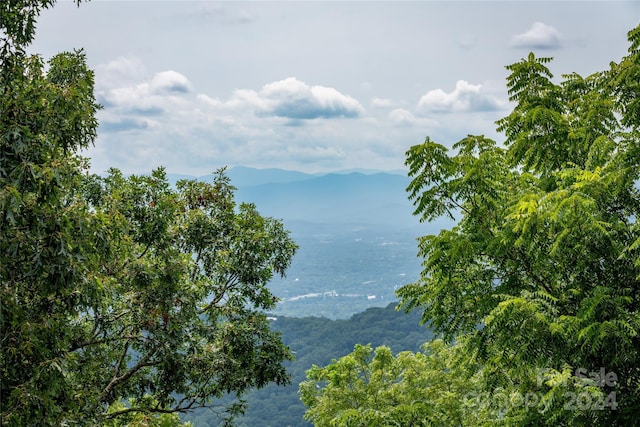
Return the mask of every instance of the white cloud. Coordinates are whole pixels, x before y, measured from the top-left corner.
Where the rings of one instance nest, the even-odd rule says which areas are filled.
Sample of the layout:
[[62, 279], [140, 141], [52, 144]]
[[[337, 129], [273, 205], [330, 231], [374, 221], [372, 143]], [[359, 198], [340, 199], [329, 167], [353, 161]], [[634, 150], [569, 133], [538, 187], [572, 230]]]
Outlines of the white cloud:
[[417, 108], [418, 112], [424, 113], [429, 112], [462, 112], [485, 111], [494, 111], [502, 108], [507, 104], [496, 97], [483, 91], [483, 86], [479, 84], [475, 85], [471, 84], [464, 80], [459, 80], [456, 84], [455, 88], [452, 92], [447, 93], [441, 89], [432, 90], [428, 92], [420, 98]]
[[[362, 117], [365, 111], [358, 101], [334, 88], [318, 85], [310, 85], [293, 77], [267, 84], [258, 90], [244, 88], [235, 90], [226, 98], [214, 94], [196, 93], [187, 77], [175, 71], [164, 71], [106, 88], [99, 93], [100, 100], [106, 107], [99, 112], [100, 128], [100, 143], [89, 151], [91, 155], [104, 160], [93, 164], [97, 171], [103, 171], [111, 164], [118, 164], [126, 171], [138, 171], [162, 164], [171, 166], [171, 170], [207, 173], [222, 165], [244, 164], [253, 165], [266, 162], [283, 167], [301, 162], [315, 168], [330, 168], [345, 161], [354, 150], [361, 150], [362, 136], [369, 125], [363, 123], [370, 117]], [[362, 120], [335, 120], [319, 121], [310, 119], [339, 117], [357, 118]], [[145, 76], [144, 69], [139, 75]]]
[[[432, 117], [416, 116], [416, 112], [401, 107], [403, 102], [384, 98], [372, 98], [369, 103], [371, 111], [366, 113], [360, 102], [332, 87], [308, 84], [293, 77], [268, 83], [258, 90], [246, 88], [233, 90], [228, 97], [194, 92], [189, 78], [175, 71], [148, 73], [137, 73], [145, 77], [101, 91], [106, 108], [100, 112], [100, 143], [89, 151], [92, 158], [101, 160], [93, 165], [98, 173], [115, 164], [127, 172], [143, 171], [158, 165], [166, 165], [173, 171], [205, 175], [220, 166], [239, 164], [257, 166], [266, 162], [274, 167], [289, 167], [319, 170], [353, 167], [366, 161], [368, 167], [401, 168], [406, 145], [422, 139], [424, 134], [436, 132], [456, 115], [438, 115], [437, 120]], [[466, 83], [453, 94], [464, 98], [466, 92], [477, 87]], [[349, 120], [308, 120], [317, 118], [332, 119], [341, 117], [354, 118]], [[389, 158], [398, 159], [395, 164]]]
[[216, 98], [213, 98], [205, 94], [197, 94], [196, 98], [207, 105], [211, 107], [219, 107], [223, 105], [225, 104], [220, 100]]
[[309, 146], [299, 145], [290, 145], [281, 147], [281, 150], [273, 150], [269, 152], [275, 157], [286, 152], [288, 157], [296, 158], [303, 162], [307, 162], [311, 163], [321, 161], [334, 161], [339, 160], [345, 157], [345, 152], [339, 147], [327, 145], [322, 145], [318, 143]]
[[169, 92], [186, 93], [191, 91], [191, 86], [187, 78], [184, 75], [172, 70], [156, 73], [149, 84], [150, 90], [155, 93]]
[[155, 125], [154, 121], [149, 120], [130, 118], [121, 118], [114, 120], [102, 120], [100, 123], [100, 132], [123, 132], [141, 130], [147, 129]]
[[185, 76], [175, 71], [170, 70], [157, 73], [148, 81], [136, 84], [117, 87], [101, 90], [96, 92], [97, 96], [99, 102], [112, 110], [116, 109], [132, 113], [145, 115], [158, 114], [165, 110], [168, 104], [181, 103], [180, 97], [188, 94], [191, 90], [191, 85]]
[[242, 111], [249, 112], [260, 117], [271, 117], [287, 119], [298, 124], [308, 119], [327, 118], [353, 118], [360, 117], [365, 111], [362, 105], [355, 99], [338, 91], [337, 89], [318, 85], [311, 86], [295, 78], [291, 77], [286, 79], [266, 84], [258, 91], [251, 89], [236, 89], [228, 99], [223, 100], [204, 94], [198, 94], [197, 99], [208, 106], [221, 111], [233, 111], [239, 115]]
[[248, 105], [252, 107], [257, 115], [266, 116], [273, 116], [297, 120], [344, 117], [350, 118], [358, 117], [364, 113], [364, 108], [357, 100], [340, 92], [333, 88], [317, 85], [311, 86], [293, 77], [267, 84], [259, 91], [248, 89], [239, 89], [233, 92], [233, 96], [224, 104], [231, 107], [237, 107]]
[[[97, 94], [106, 107], [98, 113], [101, 127], [92, 159], [100, 171], [111, 165], [131, 171], [143, 171], [162, 163], [170, 170], [204, 174], [224, 164], [250, 164], [266, 167], [290, 166], [311, 171], [378, 165], [403, 164], [405, 148], [430, 136], [447, 145], [471, 133], [490, 134], [507, 109], [494, 110], [506, 99], [504, 66], [518, 60], [525, 48], [507, 49], [511, 41], [513, 46], [561, 46], [564, 51], [554, 59], [554, 69], [586, 75], [605, 68], [627, 51], [626, 31], [637, 25], [637, 7], [630, 2], [581, 2], [579, 11], [563, 2], [523, 2], [468, 2], [461, 8], [458, 2], [410, 2], [399, 7], [392, 2], [303, 2], [299, 3], [142, 1], [126, 3], [104, 1], [78, 9], [69, 1], [43, 12], [38, 21], [38, 36], [28, 50], [48, 58], [58, 52], [84, 47], [89, 65], [95, 68]], [[263, 93], [263, 85], [295, 75], [290, 91]], [[155, 73], [173, 70], [188, 78], [189, 87], [175, 75]], [[334, 89], [316, 95], [311, 89], [315, 84]], [[344, 154], [326, 162], [311, 160], [331, 157], [333, 148]], [[296, 159], [300, 152], [308, 153], [309, 163], [300, 164]], [[495, 111], [476, 112], [483, 100]], [[456, 80], [469, 81], [468, 86], [456, 89]], [[492, 79], [499, 88], [487, 87]]]
[[404, 126], [411, 125], [416, 122], [416, 117], [410, 111], [400, 108], [392, 110], [389, 114], [389, 119], [395, 124]]
[[539, 22], [534, 22], [531, 28], [526, 32], [513, 36], [510, 42], [510, 47], [534, 49], [556, 49], [562, 46], [563, 38], [562, 34], [555, 27]]

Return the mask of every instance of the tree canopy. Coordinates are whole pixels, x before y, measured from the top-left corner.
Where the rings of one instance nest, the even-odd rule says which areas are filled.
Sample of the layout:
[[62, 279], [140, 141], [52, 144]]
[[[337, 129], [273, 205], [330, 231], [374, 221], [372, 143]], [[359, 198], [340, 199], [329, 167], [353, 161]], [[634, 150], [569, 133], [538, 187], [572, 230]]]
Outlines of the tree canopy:
[[[1, 3], [2, 57], [0, 68], [0, 321], [2, 362], [0, 366], [0, 415], [3, 425], [98, 425], [121, 420], [141, 421], [156, 414], [166, 414], [157, 421], [176, 422], [170, 414], [213, 404], [216, 398], [231, 392], [241, 397], [246, 390], [271, 383], [284, 384], [290, 381], [282, 363], [293, 356], [278, 334], [271, 330], [264, 312], [274, 307], [277, 299], [266, 286], [274, 274], [284, 275], [297, 248], [279, 221], [261, 216], [254, 205], [234, 203], [234, 188], [222, 169], [217, 172], [213, 182], [181, 181], [173, 188], [160, 167], [148, 175], [128, 176], [113, 168], [105, 177], [87, 174], [89, 160], [81, 157], [79, 151], [94, 143], [97, 134], [96, 103], [93, 92], [93, 72], [87, 68], [84, 51], [58, 54], [46, 63], [38, 56], [27, 55], [24, 50], [33, 37], [37, 13], [55, 2], [44, 0], [14, 0]], [[240, 403], [229, 408], [230, 416], [243, 409]]]
[[[423, 221], [445, 214], [458, 219], [457, 226], [420, 240], [420, 253], [425, 259], [421, 280], [400, 290], [399, 294], [406, 308], [421, 307], [424, 311], [423, 319], [449, 339], [470, 333], [469, 350], [483, 363], [488, 387], [507, 386], [529, 390], [536, 372], [545, 372], [546, 381], [537, 390], [551, 398], [560, 411], [541, 414], [537, 422], [593, 422], [603, 425], [630, 422], [640, 406], [638, 354], [640, 264], [638, 216], [640, 199], [637, 185], [639, 174], [638, 87], [640, 27], [629, 32], [630, 54], [607, 70], [585, 77], [569, 73], [557, 84], [547, 65], [552, 59], [530, 56], [508, 67], [507, 89], [515, 109], [496, 123], [505, 136], [504, 147], [482, 136], [469, 136], [454, 146], [455, 154], [430, 140], [409, 150], [407, 160], [413, 180], [408, 190]], [[576, 372], [599, 372], [603, 369], [618, 376], [616, 383], [590, 390], [617, 398], [615, 410], [603, 410], [595, 393], [584, 398], [594, 403], [575, 410], [563, 411], [572, 390], [556, 393], [555, 387], [570, 387], [580, 379]], [[564, 381], [557, 381], [564, 371], [574, 374]]]
[[403, 351], [394, 356], [389, 347], [381, 346], [374, 349], [369, 345], [356, 345], [353, 352], [336, 360], [326, 367], [313, 366], [307, 373], [307, 381], [300, 384], [301, 401], [309, 407], [304, 417], [318, 427], [331, 426], [442, 426], [461, 425], [462, 421], [478, 421], [481, 414], [469, 399], [461, 398], [479, 390], [478, 379], [468, 377], [463, 369], [459, 369], [461, 346], [448, 346], [441, 340], [435, 339], [423, 345], [423, 352]]
[[[514, 106], [512, 113], [497, 122], [497, 129], [505, 135], [504, 145], [482, 136], [469, 135], [450, 149], [429, 139], [407, 150], [407, 163], [412, 181], [407, 190], [422, 221], [431, 221], [445, 215], [456, 222], [452, 228], [419, 239], [419, 254], [424, 260], [421, 279], [398, 290], [402, 308], [423, 310], [422, 319], [458, 351], [461, 345], [463, 358], [448, 371], [473, 378], [468, 391], [453, 390], [462, 405], [480, 405], [484, 410], [481, 420], [463, 410], [458, 425], [633, 425], [640, 409], [640, 293], [640, 195], [639, 191], [640, 157], [640, 26], [629, 32], [630, 52], [607, 70], [584, 77], [573, 73], [556, 82], [548, 66], [552, 58], [539, 58], [533, 54], [508, 67], [507, 89]], [[309, 370], [310, 385], [303, 388], [310, 419], [318, 420], [319, 425], [360, 425], [350, 421], [322, 422], [331, 413], [345, 413], [340, 406], [361, 407], [355, 399], [360, 386], [340, 380], [330, 372], [340, 372], [345, 361], [339, 359], [330, 368]], [[402, 377], [374, 387], [366, 396], [408, 383]], [[366, 405], [383, 413], [396, 405], [409, 402], [400, 400]], [[348, 358], [362, 360], [371, 357], [370, 350], [359, 348]], [[446, 404], [431, 400], [434, 412], [442, 411]], [[373, 425], [400, 425], [378, 420]], [[374, 369], [377, 351], [367, 368]], [[430, 421], [416, 425], [447, 425]]]

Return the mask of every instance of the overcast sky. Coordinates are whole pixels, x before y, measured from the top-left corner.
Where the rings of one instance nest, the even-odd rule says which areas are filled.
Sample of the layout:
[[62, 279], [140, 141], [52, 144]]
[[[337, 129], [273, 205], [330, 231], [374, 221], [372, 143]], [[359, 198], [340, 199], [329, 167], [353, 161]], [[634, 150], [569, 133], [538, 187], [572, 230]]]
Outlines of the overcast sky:
[[428, 137], [449, 146], [469, 134], [483, 134], [501, 141], [493, 123], [510, 111], [505, 87], [506, 67], [532, 52], [555, 58], [550, 67], [557, 78], [570, 71], [585, 75], [604, 69], [627, 53], [626, 33], [640, 22], [640, 7], [638, 2], [486, 2], [432, 1], [326, 2], [92, 1], [75, 8], [71, 0], [59, 0], [57, 5], [41, 15], [33, 51], [47, 57], [62, 51], [83, 47], [96, 76], [96, 98], [105, 107], [99, 114], [100, 127], [97, 143], [88, 153], [96, 173], [113, 166], [127, 173], [143, 173], [162, 165], [171, 173], [205, 175], [222, 166], [274, 167], [311, 172], [323, 172], [357, 168], [389, 170], [403, 168], [406, 149]]

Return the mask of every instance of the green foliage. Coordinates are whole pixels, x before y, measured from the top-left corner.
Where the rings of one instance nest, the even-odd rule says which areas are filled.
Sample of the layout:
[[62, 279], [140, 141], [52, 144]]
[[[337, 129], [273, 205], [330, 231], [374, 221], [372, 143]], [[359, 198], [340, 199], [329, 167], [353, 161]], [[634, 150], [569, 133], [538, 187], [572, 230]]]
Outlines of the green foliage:
[[[69, 302], [57, 295], [65, 289], [58, 286], [42, 296], [28, 293], [29, 282], [12, 279], [11, 294], [2, 304], [13, 317], [3, 316], [3, 334], [6, 368], [16, 369], [4, 375], [3, 416], [10, 422], [28, 422], [25, 413], [32, 408], [28, 397], [38, 399], [41, 408], [44, 396], [51, 395], [51, 399], [68, 399], [68, 406], [56, 404], [59, 414], [33, 412], [34, 420], [45, 416], [55, 425], [61, 420], [110, 419], [131, 413], [178, 412], [209, 405], [211, 400], [231, 392], [241, 395], [248, 389], [272, 383], [286, 384], [289, 380], [281, 361], [291, 359], [291, 352], [282, 342], [279, 334], [271, 330], [264, 311], [273, 308], [277, 300], [266, 287], [274, 273], [284, 274], [297, 247], [278, 221], [260, 216], [252, 205], [235, 206], [232, 188], [221, 170], [213, 184], [184, 181], [179, 183], [177, 192], [169, 187], [161, 168], [149, 176], [124, 177], [115, 169], [106, 177], [89, 176], [77, 190], [78, 205], [85, 196], [84, 217], [98, 222], [93, 235], [86, 237], [88, 247], [73, 259], [85, 276], [82, 281], [64, 276], [64, 282], [69, 291]], [[133, 398], [131, 405], [115, 411], [112, 406], [124, 398]], [[43, 272], [42, 285], [51, 286], [52, 275]], [[83, 261], [86, 256], [96, 256], [95, 269]], [[67, 237], [82, 242], [80, 233]], [[27, 308], [23, 320], [16, 315]], [[26, 341], [21, 349], [13, 343]], [[36, 352], [32, 361], [24, 357]], [[46, 387], [35, 379], [45, 380]], [[78, 286], [87, 282], [87, 289]]]
[[639, 337], [640, 323], [640, 231], [637, 221], [640, 211], [639, 177], [638, 84], [640, 74], [639, 27], [629, 32], [630, 54], [609, 70], [583, 78], [573, 73], [556, 85], [546, 64], [552, 60], [532, 55], [506, 68], [511, 72], [507, 82], [510, 98], [516, 105], [513, 112], [496, 124], [506, 136], [504, 147], [482, 136], [469, 136], [453, 146], [453, 152], [427, 138], [424, 143], [410, 148], [406, 155], [412, 181], [407, 190], [422, 221], [432, 221], [442, 216], [458, 221], [452, 228], [419, 239], [419, 255], [425, 259], [420, 280], [397, 291], [404, 309], [422, 309], [422, 319], [446, 339], [429, 342], [424, 353], [401, 353], [393, 357], [388, 349], [357, 346], [354, 352], [322, 368], [312, 367], [300, 389], [309, 420], [320, 426], [391, 425], [635, 425], [640, 403]]
[[[141, 412], [131, 412], [124, 415], [110, 420], [104, 423], [102, 427], [190, 427], [194, 426], [190, 423], [182, 423], [178, 414], [174, 413], [146, 414]], [[140, 406], [138, 402], [132, 400], [126, 405], [121, 402], [114, 403], [109, 409], [111, 413], [123, 411], [130, 407]], [[152, 406], [158, 402], [148, 402], [146, 406]], [[147, 396], [146, 400], [150, 400]]]
[[[470, 136], [453, 146], [454, 153], [429, 139], [407, 151], [407, 164], [413, 179], [408, 191], [422, 220], [430, 221], [445, 214], [458, 221], [454, 227], [420, 239], [419, 246], [424, 268], [420, 281], [398, 290], [404, 307], [423, 309], [423, 318], [449, 341], [469, 333], [464, 342], [469, 359], [477, 362], [483, 373], [482, 387], [485, 392], [536, 393], [537, 405], [522, 405], [495, 412], [493, 422], [517, 425], [556, 425], [560, 424], [631, 425], [640, 406], [639, 336], [640, 236], [636, 219], [640, 212], [639, 176], [637, 94], [640, 65], [637, 28], [629, 33], [630, 54], [609, 70], [584, 78], [572, 73], [556, 84], [547, 66], [551, 59], [531, 55], [510, 67], [507, 82], [510, 99], [517, 104], [511, 114], [496, 123], [506, 137], [504, 148], [484, 137]], [[602, 367], [617, 376], [616, 384], [594, 384], [574, 372], [599, 372]], [[591, 404], [567, 405], [570, 396], [578, 396]]]
[[[280, 222], [261, 216], [253, 205], [234, 203], [234, 189], [221, 169], [212, 183], [183, 181], [172, 189], [161, 167], [148, 176], [124, 176], [114, 168], [104, 177], [86, 175], [88, 162], [76, 153], [94, 142], [97, 126], [92, 74], [81, 51], [57, 55], [45, 66], [42, 58], [24, 55], [24, 49], [33, 37], [35, 16], [54, 1], [3, 1], [0, 12], [3, 35], [0, 69], [0, 347], [0, 415], [3, 425], [96, 425], [125, 422], [175, 425], [177, 418], [171, 414], [213, 404], [214, 400], [231, 391], [240, 397], [246, 390], [272, 383], [285, 384], [290, 380], [282, 363], [293, 357], [278, 333], [271, 330], [264, 312], [273, 308], [277, 300], [266, 287], [273, 274], [284, 275], [297, 248]], [[229, 409], [232, 416], [243, 408], [236, 404]]]
[[91, 306], [98, 296], [90, 272], [98, 269], [105, 229], [99, 216], [90, 215], [87, 206], [74, 195], [71, 189], [79, 184], [86, 162], [73, 153], [91, 143], [95, 136], [97, 124], [95, 119], [96, 105], [93, 96], [93, 74], [86, 68], [83, 52], [56, 55], [49, 63], [49, 70], [45, 74], [43, 61], [37, 57], [17, 57], [3, 63], [0, 73], [0, 238], [1, 316], [2, 344], [1, 401], [4, 421], [21, 420], [24, 410], [26, 424], [31, 424], [29, 420], [56, 419], [66, 410], [81, 410], [83, 404], [68, 394], [65, 353], [79, 332], [79, 327], [68, 320]]
[[460, 346], [449, 346], [440, 340], [433, 340], [423, 346], [423, 352], [403, 351], [394, 356], [388, 347], [382, 346], [372, 350], [371, 346], [356, 345], [354, 351], [325, 367], [313, 366], [307, 373], [308, 380], [300, 384], [301, 399], [309, 408], [304, 417], [318, 426], [426, 426], [480, 425], [486, 410], [480, 411], [474, 404], [473, 395], [479, 391], [478, 384], [479, 374], [469, 376], [464, 366]]
[[100, 381], [94, 386], [102, 391], [102, 400], [111, 403], [125, 396], [141, 399], [150, 391], [160, 404], [144, 410], [158, 410], [167, 406], [179, 411], [206, 405], [207, 399], [231, 392], [242, 394], [246, 389], [263, 386], [272, 381], [281, 384], [287, 383], [288, 377], [281, 362], [292, 357], [278, 335], [270, 330], [264, 311], [273, 308], [277, 300], [266, 287], [274, 273], [284, 274], [297, 247], [278, 221], [260, 216], [252, 205], [244, 204], [236, 208], [233, 198], [233, 190], [223, 172], [219, 171], [213, 184], [191, 181], [179, 181], [176, 192], [170, 188], [160, 168], [149, 176], [133, 176], [126, 179], [115, 169], [106, 178], [92, 177], [87, 186], [93, 209], [108, 216], [111, 227], [115, 230], [110, 247], [116, 251], [110, 263], [102, 265], [109, 274], [108, 299], [85, 314], [83, 320], [91, 335], [78, 346], [91, 355], [82, 364], [96, 363], [82, 383], [88, 385], [99, 371], [108, 382]]
[[0, 40], [0, 49], [2, 59], [7, 60], [17, 52], [22, 53], [24, 48], [31, 43], [35, 35], [36, 24], [36, 20], [39, 14], [43, 9], [47, 9], [55, 4], [55, 0], [8, 0], [0, 3], [0, 28], [2, 31], [2, 37]]

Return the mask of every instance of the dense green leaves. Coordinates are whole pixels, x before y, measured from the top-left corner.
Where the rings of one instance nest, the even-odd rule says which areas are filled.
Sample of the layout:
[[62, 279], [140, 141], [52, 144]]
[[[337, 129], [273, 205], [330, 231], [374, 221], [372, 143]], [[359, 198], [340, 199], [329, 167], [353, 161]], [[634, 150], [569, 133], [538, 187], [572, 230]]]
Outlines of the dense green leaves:
[[[409, 150], [407, 160], [413, 180], [408, 190], [416, 206], [416, 214], [428, 221], [446, 213], [459, 221], [454, 228], [420, 239], [420, 253], [425, 259], [421, 280], [398, 291], [406, 308], [422, 307], [424, 318], [449, 339], [470, 333], [466, 351], [477, 356], [487, 375], [484, 387], [490, 393], [499, 387], [544, 393], [547, 409], [536, 412], [527, 407], [507, 411], [494, 422], [550, 424], [587, 421], [594, 424], [630, 423], [640, 403], [638, 360], [640, 320], [638, 291], [638, 187], [637, 124], [633, 104], [635, 82], [628, 77], [638, 72], [636, 29], [630, 33], [631, 55], [608, 71], [584, 78], [571, 73], [559, 84], [553, 83], [548, 58], [529, 57], [507, 68], [511, 73], [507, 81], [510, 98], [516, 105], [512, 113], [498, 122], [498, 129], [506, 134], [505, 149], [481, 137], [469, 137], [454, 146], [454, 153], [429, 140]], [[607, 389], [583, 384], [571, 375], [577, 368], [596, 373], [601, 367], [616, 374], [620, 380]], [[558, 402], [573, 393], [594, 402], [611, 392], [617, 399], [615, 411], [587, 405], [569, 410]], [[563, 382], [543, 382], [543, 388], [530, 386], [530, 380], [539, 369], [567, 376]]]
[[[416, 406], [413, 397], [390, 399], [386, 393], [415, 384], [398, 366], [406, 355], [402, 353], [393, 358], [384, 349], [374, 352], [365, 346], [326, 367], [312, 369], [300, 390], [308, 408], [307, 417], [320, 425], [635, 425], [640, 403], [640, 337], [640, 261], [638, 174], [640, 170], [637, 95], [639, 69], [639, 27], [629, 32], [630, 54], [606, 71], [585, 78], [573, 73], [556, 84], [547, 65], [552, 60], [531, 55], [508, 68], [507, 88], [515, 109], [496, 124], [506, 137], [503, 147], [481, 136], [469, 136], [449, 149], [428, 139], [407, 151], [407, 163], [412, 181], [407, 190], [416, 207], [415, 214], [427, 222], [444, 215], [458, 222], [450, 229], [419, 239], [419, 255], [424, 258], [421, 280], [397, 290], [403, 308], [423, 310], [423, 319], [449, 342], [433, 341], [425, 348], [429, 355], [410, 354], [422, 380], [416, 392], [437, 388], [420, 398], [428, 407]], [[413, 420], [395, 418], [396, 411], [404, 407]], [[471, 379], [459, 388], [448, 381], [458, 378]], [[453, 393], [456, 406], [445, 401]], [[413, 389], [402, 392], [412, 397]]]
[[185, 181], [178, 183], [178, 191], [171, 189], [161, 168], [149, 176], [124, 177], [115, 169], [106, 178], [92, 177], [86, 188], [91, 189], [92, 209], [109, 217], [109, 222], [117, 229], [110, 247], [117, 250], [110, 264], [104, 264], [111, 282], [109, 299], [99, 307], [95, 307], [82, 318], [92, 335], [79, 348], [91, 348], [92, 356], [85, 364], [97, 359], [98, 363], [84, 383], [92, 380], [95, 373], [103, 368], [104, 376], [96, 385], [107, 403], [116, 401], [119, 396], [142, 398], [151, 391], [159, 403], [157, 410], [168, 405], [178, 411], [206, 405], [208, 398], [265, 385], [269, 382], [286, 383], [288, 378], [280, 362], [291, 357], [288, 349], [282, 345], [279, 336], [270, 330], [263, 310], [274, 307], [276, 299], [265, 287], [275, 272], [285, 273], [296, 247], [278, 221], [261, 217], [252, 205], [235, 206], [232, 188], [223, 172], [219, 172], [213, 184]]
[[[294, 427], [310, 426], [303, 418], [305, 408], [298, 393], [299, 383], [305, 380], [305, 371], [315, 364], [321, 366], [330, 363], [332, 359], [352, 351], [356, 343], [363, 342], [371, 343], [372, 347], [385, 346], [395, 351], [406, 350], [417, 351], [424, 342], [430, 338], [430, 332], [419, 324], [420, 313], [403, 314], [395, 309], [396, 304], [392, 303], [384, 308], [370, 308], [347, 319], [335, 320], [316, 317], [295, 318], [278, 316], [272, 323], [272, 328], [281, 332], [283, 340], [295, 353], [295, 361], [287, 364], [287, 370], [291, 375], [293, 383], [285, 387], [268, 386], [263, 389], [250, 392], [246, 395], [247, 407], [246, 414], [238, 418], [237, 424], [244, 427], [258, 426], [269, 427], [289, 426]], [[190, 421], [196, 426], [217, 426], [221, 424], [210, 411], [197, 411], [193, 415], [183, 418]]]
[[124, 177], [116, 168], [103, 177], [87, 175], [88, 161], [76, 154], [96, 139], [96, 104], [93, 93], [93, 73], [87, 68], [83, 51], [57, 55], [45, 65], [41, 57], [24, 55], [24, 48], [32, 40], [38, 12], [55, 2], [11, 0], [0, 5], [3, 56], [0, 65], [0, 347], [0, 415], [3, 425], [93, 425], [127, 423], [170, 425], [178, 420], [169, 414], [213, 404], [216, 398], [231, 392], [241, 396], [246, 390], [271, 383], [284, 384], [290, 380], [281, 362], [292, 358], [290, 351], [270, 328], [264, 311], [273, 308], [277, 299], [266, 286], [274, 274], [284, 275], [297, 248], [280, 222], [260, 215], [254, 205], [234, 203], [234, 189], [221, 169], [212, 183], [185, 181], [171, 188], [161, 168], [149, 175]]
[[486, 409], [479, 410], [476, 400], [479, 390], [477, 386], [479, 375], [470, 376], [461, 362], [460, 346], [449, 347], [442, 340], [435, 340], [423, 346], [423, 352], [401, 352], [394, 356], [388, 347], [381, 346], [374, 350], [369, 346], [356, 345], [354, 351], [325, 367], [314, 366], [307, 373], [308, 380], [300, 385], [301, 399], [309, 408], [304, 417], [318, 426], [428, 426], [479, 425]]
[[6, 0], [0, 6], [0, 25], [1, 35], [0, 42], [1, 44], [0, 49], [3, 59], [8, 59], [12, 52], [12, 49], [22, 49], [32, 41], [34, 37], [37, 17], [42, 10], [52, 6], [56, 0]]
[[0, 265], [2, 312], [2, 408], [5, 421], [21, 420], [23, 412], [34, 420], [50, 417], [54, 419], [69, 406], [79, 410], [82, 404], [68, 395], [66, 370], [71, 361], [64, 358], [66, 350], [79, 332], [78, 325], [69, 323], [69, 316], [74, 316], [97, 297], [91, 272], [97, 268], [101, 247], [99, 242], [105, 232], [100, 217], [89, 214], [87, 206], [70, 191], [78, 182], [87, 162], [72, 153], [93, 141], [97, 125], [95, 118], [96, 105], [93, 96], [93, 74], [86, 69], [83, 52], [59, 55], [50, 61], [47, 74], [41, 60], [35, 56], [4, 64], [0, 74], [0, 210]]

